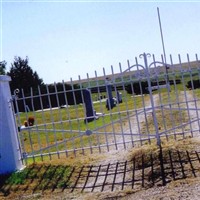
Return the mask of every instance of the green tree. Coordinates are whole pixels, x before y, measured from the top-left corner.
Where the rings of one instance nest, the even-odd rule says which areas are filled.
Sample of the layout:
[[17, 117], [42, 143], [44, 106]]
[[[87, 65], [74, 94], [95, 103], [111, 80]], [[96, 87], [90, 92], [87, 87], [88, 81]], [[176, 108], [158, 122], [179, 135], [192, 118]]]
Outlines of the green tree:
[[5, 75], [6, 74], [5, 69], [6, 71], [6, 63], [7, 65], [6, 61], [0, 61], [0, 75]]
[[10, 83], [11, 91], [13, 92], [16, 88], [21, 89], [23, 89], [25, 94], [26, 95], [30, 94], [30, 88], [37, 91], [38, 86], [44, 85], [43, 82], [43, 80], [38, 76], [37, 72], [34, 72], [28, 63], [28, 58], [27, 56], [24, 60], [20, 57], [16, 57], [15, 56], [14, 61], [11, 65], [10, 71], [7, 73], [11, 78], [12, 79]]

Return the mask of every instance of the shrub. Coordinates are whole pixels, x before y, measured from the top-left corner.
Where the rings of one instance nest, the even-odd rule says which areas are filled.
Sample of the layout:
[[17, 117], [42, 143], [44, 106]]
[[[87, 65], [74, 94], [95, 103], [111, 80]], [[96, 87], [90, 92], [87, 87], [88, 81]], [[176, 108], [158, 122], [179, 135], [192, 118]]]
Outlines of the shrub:
[[133, 93], [137, 95], [142, 94], [147, 94], [149, 93], [148, 88], [148, 82], [146, 81], [142, 81], [144, 82], [135, 82], [131, 84], [127, 85], [126, 84], [126, 89], [127, 93], [132, 94], [133, 94]]
[[190, 89], [195, 89], [200, 88], [200, 80], [193, 80], [191, 81], [192, 80], [188, 81], [186, 87]]

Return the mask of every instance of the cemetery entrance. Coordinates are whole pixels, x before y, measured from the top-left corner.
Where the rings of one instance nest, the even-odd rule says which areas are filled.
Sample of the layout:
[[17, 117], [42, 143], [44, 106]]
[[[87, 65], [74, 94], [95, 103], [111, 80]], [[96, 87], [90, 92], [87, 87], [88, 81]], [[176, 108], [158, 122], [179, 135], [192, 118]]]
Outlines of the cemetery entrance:
[[171, 138], [175, 139], [189, 136], [193, 137], [199, 135], [199, 89], [200, 65], [197, 56], [195, 61], [191, 62], [187, 55], [187, 61], [182, 64], [180, 55], [174, 65], [171, 56], [169, 63], [165, 63], [162, 55], [159, 61], [152, 55], [143, 53], [136, 59], [132, 65], [128, 60], [126, 68], [119, 63], [119, 69], [115, 70], [111, 67], [111, 74], [107, 74], [103, 68], [103, 76], [98, 76], [96, 72], [94, 78], [80, 79], [77, 81], [64, 82], [47, 85], [25, 91], [20, 88], [15, 90], [13, 97], [13, 105], [18, 129], [18, 133], [23, 160], [32, 159], [43, 159], [56, 157], [73, 155], [91, 153], [100, 153], [112, 150], [117, 150], [131, 148], [136, 146], [154, 142], [159, 145], [162, 140]]

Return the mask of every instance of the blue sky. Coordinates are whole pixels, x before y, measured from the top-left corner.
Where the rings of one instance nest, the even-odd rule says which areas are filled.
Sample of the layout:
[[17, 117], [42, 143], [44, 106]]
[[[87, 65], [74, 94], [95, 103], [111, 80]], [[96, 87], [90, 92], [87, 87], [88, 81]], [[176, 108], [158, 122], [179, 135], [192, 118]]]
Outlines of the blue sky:
[[98, 75], [103, 75], [102, 67], [109, 75], [111, 64], [114, 68], [115, 72], [119, 72], [119, 61], [125, 71], [127, 67], [127, 60], [134, 64], [135, 58], [144, 52], [148, 53], [155, 54], [157, 58], [163, 53], [157, 12], [157, 7], [159, 7], [164, 38], [167, 61], [170, 54], [174, 57], [174, 62], [177, 62], [179, 53], [184, 61], [188, 52], [191, 60], [195, 59], [195, 53], [199, 54], [200, 38], [200, 3], [194, 1], [192, 2], [151, 1], [147, 2], [143, 1], [136, 2], [126, 1], [106, 1], [102, 2], [88, 1], [36, 1], [32, 0], [26, 1], [17, 1], [1, 0], [1, 51], [0, 60], [6, 60], [8, 71], [16, 55], [24, 58], [28, 55], [30, 67], [38, 73], [39, 77], [43, 79], [45, 83], [68, 81], [72, 78], [74, 80], [78, 79], [78, 75], [85, 79], [87, 72], [91, 78], [95, 76], [95, 69]]

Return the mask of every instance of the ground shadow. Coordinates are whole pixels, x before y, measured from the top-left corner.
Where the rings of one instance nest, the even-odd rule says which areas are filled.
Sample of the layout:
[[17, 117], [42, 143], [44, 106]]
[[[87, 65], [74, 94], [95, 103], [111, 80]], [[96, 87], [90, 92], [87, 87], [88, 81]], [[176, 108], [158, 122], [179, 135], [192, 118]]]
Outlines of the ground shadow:
[[159, 155], [142, 155], [139, 157], [135, 157], [128, 161], [119, 162], [106, 164], [107, 165], [93, 165], [77, 167], [58, 165], [32, 165], [26, 168], [26, 170], [21, 178], [17, 176], [13, 178], [12, 175], [8, 175], [0, 176], [0, 196], [4, 197], [8, 196], [12, 193], [18, 194], [26, 194], [44, 193], [62, 192], [67, 190], [70, 192], [78, 191], [82, 192], [105, 191], [109, 191], [122, 190], [126, 188], [134, 189], [138, 189], [143, 187], [148, 188], [155, 186], [161, 186], [170, 182], [182, 179], [200, 176], [200, 152], [195, 151], [191, 152], [186, 151], [170, 150], [163, 153], [161, 162]]

